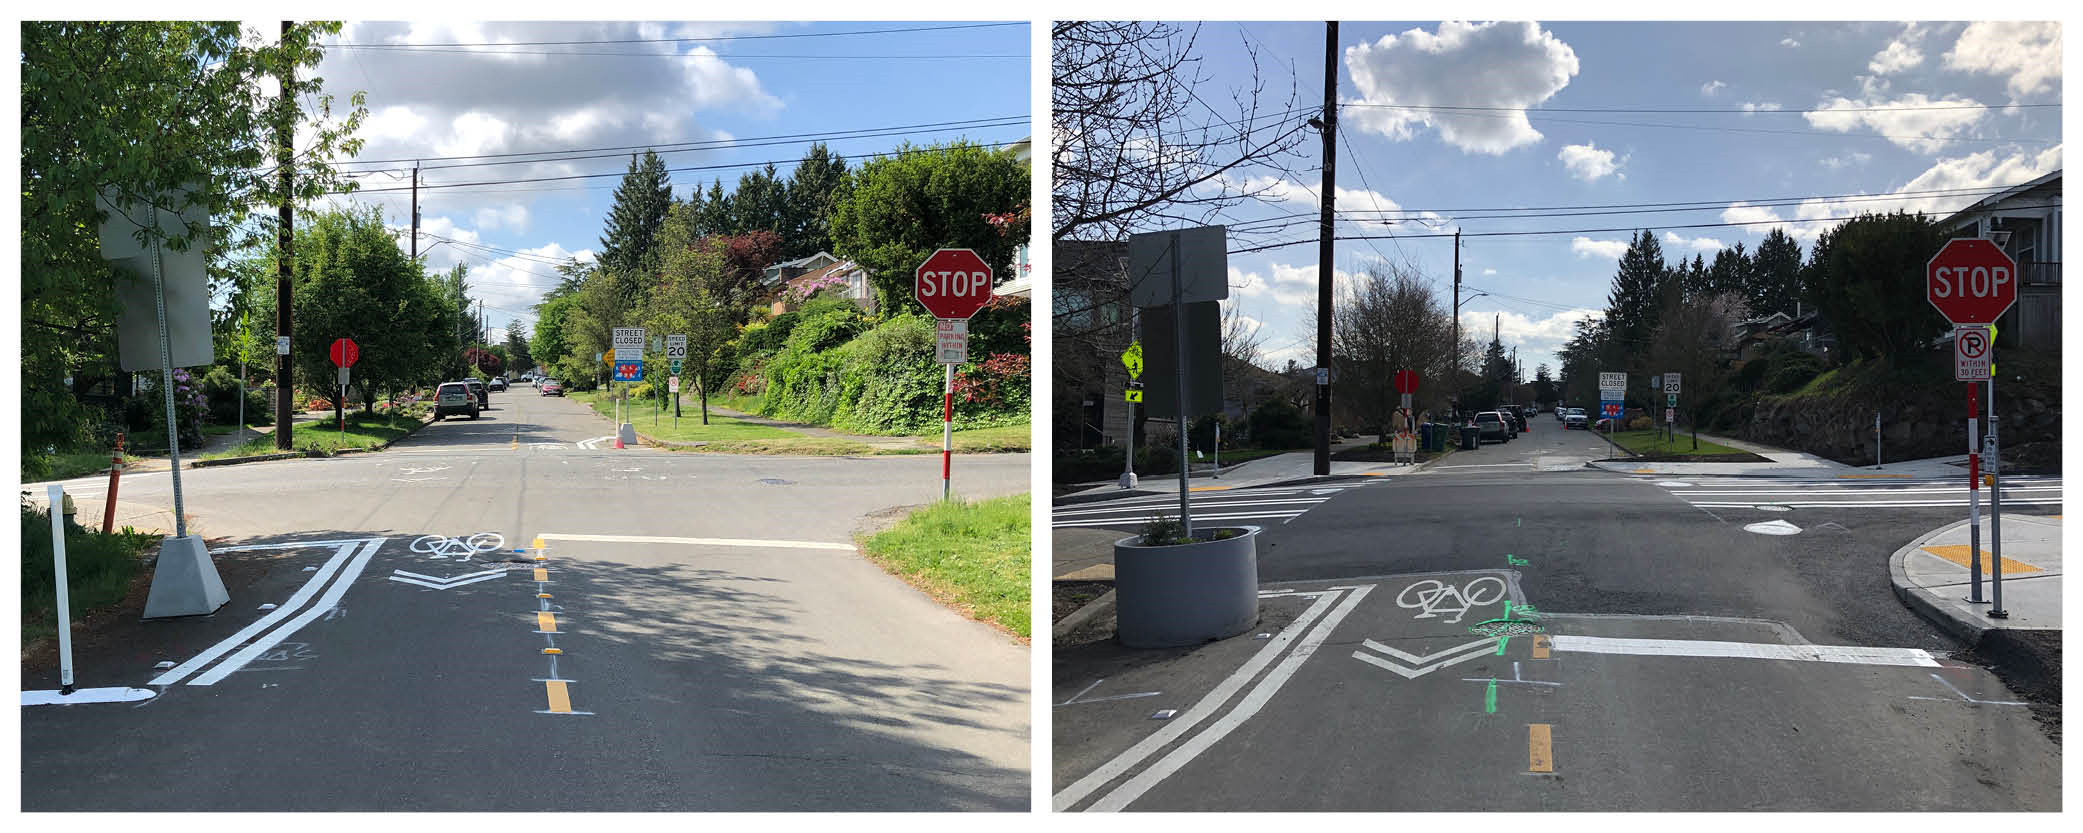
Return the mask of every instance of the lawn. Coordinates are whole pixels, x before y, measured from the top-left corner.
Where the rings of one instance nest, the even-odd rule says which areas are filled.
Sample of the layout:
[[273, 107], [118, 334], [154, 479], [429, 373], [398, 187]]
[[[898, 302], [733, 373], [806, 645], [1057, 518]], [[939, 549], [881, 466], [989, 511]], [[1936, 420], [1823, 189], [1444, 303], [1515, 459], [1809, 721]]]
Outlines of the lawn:
[[[107, 471], [113, 456], [113, 452], [66, 452], [41, 458], [50, 467], [47, 472], [32, 472], [30, 455], [23, 455], [22, 482], [52, 481], [69, 479]], [[138, 458], [132, 455], [125, 454], [126, 463], [134, 463]]]
[[1682, 432], [1668, 441], [1659, 438], [1656, 431], [1648, 429], [1618, 432], [1612, 435], [1612, 439], [1621, 446], [1638, 454], [1705, 455], [1742, 455], [1748, 452], [1701, 440], [1695, 450], [1690, 435]]
[[[328, 454], [345, 449], [372, 448], [409, 434], [423, 424], [422, 419], [400, 415], [357, 414], [347, 415], [344, 434], [332, 422], [299, 424], [294, 427], [293, 442], [298, 451], [315, 449]], [[263, 435], [230, 448], [204, 455], [203, 459], [216, 459], [277, 453], [273, 435]]]
[[1024, 494], [984, 500], [938, 503], [916, 511], [893, 527], [862, 540], [861, 549], [884, 569], [972, 617], [995, 624], [1023, 638], [1030, 637], [1030, 498]]
[[[625, 416], [645, 435], [664, 441], [693, 443], [697, 442], [742, 445], [765, 440], [813, 439], [782, 429], [722, 416], [712, 411], [707, 426], [702, 423], [699, 406], [683, 405], [677, 427], [670, 411], [658, 411], [651, 400], [630, 400], [625, 405]], [[602, 416], [612, 421], [615, 413], [615, 405], [602, 390], [566, 394], [569, 398], [586, 403]]]
[[[68, 591], [72, 620], [77, 622], [84, 613], [119, 602], [130, 590], [133, 578], [143, 566], [140, 555], [155, 544], [161, 536], [135, 532], [129, 529], [106, 535], [73, 525], [66, 531]], [[25, 505], [21, 507], [21, 596], [22, 624], [21, 643], [24, 648], [56, 636], [55, 576], [49, 515], [42, 510]]]
[[[953, 450], [957, 453], [1000, 453], [1029, 451], [1032, 445], [1030, 424], [954, 431], [952, 437]], [[919, 436], [918, 440], [932, 450], [939, 450], [942, 438], [938, 431]]]

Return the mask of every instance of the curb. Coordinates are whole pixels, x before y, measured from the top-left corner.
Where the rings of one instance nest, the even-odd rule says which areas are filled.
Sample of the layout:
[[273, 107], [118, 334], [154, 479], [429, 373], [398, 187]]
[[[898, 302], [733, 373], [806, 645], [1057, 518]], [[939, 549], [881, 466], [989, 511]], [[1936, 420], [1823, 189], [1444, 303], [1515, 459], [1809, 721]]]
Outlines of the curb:
[[329, 453], [313, 453], [305, 451], [278, 452], [270, 454], [240, 457], [190, 461], [184, 464], [183, 468], [198, 468], [297, 458], [324, 458], [384, 451], [396, 443], [408, 438], [432, 423], [430, 419], [422, 418], [418, 425], [397, 437], [373, 447], [344, 449]]
[[1962, 641], [1970, 648], [1976, 647], [1991, 628], [1955, 615], [1939, 595], [1916, 584], [1908, 578], [1905, 566], [1907, 557], [1925, 543], [1942, 534], [1967, 524], [1968, 520], [1959, 520], [1927, 532], [1901, 547], [1890, 557], [1889, 566], [1891, 583], [1898, 599], [1921, 616]]
[[1100, 617], [1112, 615], [1115, 608], [1115, 590], [1109, 591], [1074, 611], [1052, 626], [1052, 640], [1066, 639], [1072, 633]]

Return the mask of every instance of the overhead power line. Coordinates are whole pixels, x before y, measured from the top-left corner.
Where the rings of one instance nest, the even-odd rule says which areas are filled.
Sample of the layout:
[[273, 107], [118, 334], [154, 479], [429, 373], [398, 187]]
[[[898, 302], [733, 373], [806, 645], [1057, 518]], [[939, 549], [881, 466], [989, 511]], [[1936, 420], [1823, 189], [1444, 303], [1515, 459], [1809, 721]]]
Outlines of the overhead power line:
[[370, 51], [397, 55], [527, 55], [601, 57], [669, 58], [680, 59], [749, 60], [783, 59], [792, 60], [920, 60], [1027, 59], [1031, 56], [1023, 53], [957, 54], [930, 53], [881, 55], [820, 53], [810, 54], [779, 54], [688, 52], [638, 52], [480, 48], [399, 48]]
[[2062, 103], [1992, 104], [1969, 102], [1908, 106], [1787, 108], [1701, 107], [1517, 107], [1460, 105], [1427, 105], [1384, 103], [1344, 102], [1341, 107], [1400, 109], [1451, 112], [1515, 112], [1531, 114], [1558, 113], [1679, 114], [1706, 113], [1735, 113], [1752, 115], [1777, 114], [1896, 112], [1944, 111], [1951, 110], [2029, 109], [2062, 108]]
[[888, 131], [921, 130], [940, 128], [997, 126], [997, 122], [1029, 123], [1030, 117], [1023, 114], [948, 121], [763, 136], [723, 139], [691, 140], [633, 145], [508, 152], [504, 153], [446, 156], [430, 156], [369, 160], [353, 160], [339, 164], [386, 164], [435, 162], [603, 152], [653, 150], [664, 152], [668, 149], [740, 145], [746, 143], [796, 139], [844, 138], [848, 134]]
[[356, 49], [377, 49], [411, 47], [531, 46], [715, 42], [749, 40], [768, 40], [877, 35], [917, 32], [1000, 28], [1030, 25], [1024, 21], [915, 26], [878, 29], [767, 34], [728, 35], [679, 38], [501, 42], [404, 44], [393, 43], [363, 44], [344, 42], [327, 45], [333, 47]]
[[[542, 182], [578, 180], [625, 176], [624, 170], [607, 172], [546, 177], [478, 181], [455, 183], [419, 184], [420, 190]], [[798, 161], [790, 159], [694, 166], [665, 169], [670, 173], [764, 167]], [[359, 194], [404, 191], [410, 190], [409, 186], [399, 186], [335, 192], [344, 194], [351, 193]], [[931, 149], [913, 149], [909, 150], [894, 150], [868, 155], [885, 157], [892, 156], [903, 156], [926, 152]], [[992, 149], [1004, 148], [1019, 143], [1017, 139], [976, 144], [981, 147]]]

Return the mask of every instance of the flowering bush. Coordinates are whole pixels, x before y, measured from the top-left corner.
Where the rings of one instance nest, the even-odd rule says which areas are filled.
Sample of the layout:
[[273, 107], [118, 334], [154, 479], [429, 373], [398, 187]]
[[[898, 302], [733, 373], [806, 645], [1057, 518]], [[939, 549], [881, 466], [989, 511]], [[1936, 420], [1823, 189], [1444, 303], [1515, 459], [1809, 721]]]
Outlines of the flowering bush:
[[[176, 428], [179, 441], [184, 448], [194, 448], [203, 442], [202, 427], [207, 410], [207, 400], [198, 381], [186, 369], [176, 368], [173, 372], [173, 393]], [[139, 397], [145, 400], [155, 432], [153, 438], [154, 445], [166, 429], [166, 415], [163, 400], [157, 390]]]
[[1025, 407], [1031, 388], [1031, 357], [1025, 354], [1013, 353], [998, 353], [956, 372], [953, 384], [953, 392], [961, 402], [982, 405], [990, 408]]

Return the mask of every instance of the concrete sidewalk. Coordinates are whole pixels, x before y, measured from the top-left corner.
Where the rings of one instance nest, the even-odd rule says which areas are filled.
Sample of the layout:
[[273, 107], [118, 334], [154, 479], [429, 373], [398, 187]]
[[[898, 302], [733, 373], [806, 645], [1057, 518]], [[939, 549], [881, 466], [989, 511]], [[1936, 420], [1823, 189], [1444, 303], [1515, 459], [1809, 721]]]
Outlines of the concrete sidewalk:
[[1993, 599], [1990, 523], [1985, 511], [1981, 526], [1982, 603], [1970, 603], [1969, 524], [1965, 519], [1931, 531], [1899, 549], [1891, 558], [1890, 570], [1895, 592], [1910, 607], [1972, 645], [1991, 629], [2061, 629], [2062, 581], [2061, 521], [2060, 516], [2004, 515], [2002, 527], [2003, 603], [2009, 618], [1990, 618]]
[[1768, 462], [1742, 463], [1720, 462], [1644, 462], [1624, 460], [1591, 462], [1593, 468], [1629, 474], [1687, 475], [1695, 476], [1712, 475], [1862, 480], [1966, 478], [1966, 454], [1917, 460], [1889, 461], [1880, 466], [1852, 466], [1815, 455], [1729, 438], [1700, 434], [1698, 439], [1766, 457]]
[[[176, 526], [171, 508], [117, 499], [112, 530], [121, 530], [128, 525], [138, 531], [170, 536], [175, 533]], [[106, 499], [105, 489], [97, 488], [85, 494], [68, 492], [74, 498], [75, 522], [97, 532], [101, 530]], [[22, 490], [25, 502], [38, 508], [47, 510], [49, 506], [47, 484], [25, 485]], [[196, 518], [191, 512], [188, 517], [188, 531], [192, 534], [200, 534]]]
[[[1193, 472], [1189, 479], [1189, 490], [1219, 485], [1230, 488], [1242, 488], [1290, 482], [1314, 477], [1314, 451], [1296, 451], [1261, 458], [1222, 468], [1218, 474], [1203, 470]], [[1098, 484], [1059, 496], [1059, 499], [1090, 499], [1096, 497], [1124, 497], [1136, 494], [1176, 493], [1180, 477], [1175, 474], [1139, 476], [1136, 490], [1122, 490], [1117, 483]], [[1425, 469], [1427, 464], [1408, 465], [1374, 462], [1354, 462], [1333, 460], [1330, 464], [1330, 476], [1398, 476], [1412, 474]]]

